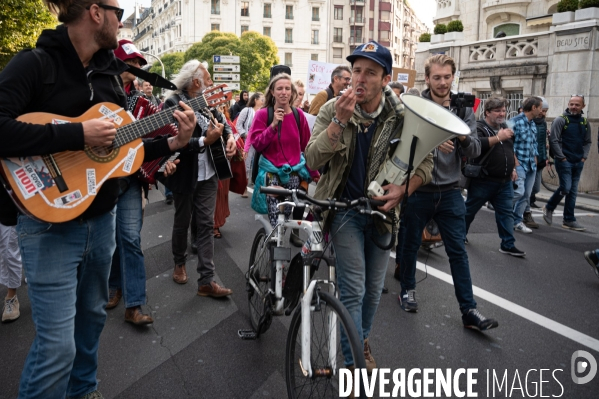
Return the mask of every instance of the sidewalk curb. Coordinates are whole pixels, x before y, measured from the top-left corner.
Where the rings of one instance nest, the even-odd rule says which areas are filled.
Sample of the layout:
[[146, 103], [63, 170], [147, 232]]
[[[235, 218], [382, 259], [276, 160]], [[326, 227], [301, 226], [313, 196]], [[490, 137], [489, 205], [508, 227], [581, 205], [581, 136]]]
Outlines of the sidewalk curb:
[[[594, 212], [598, 212], [599, 214], [599, 205], [595, 206], [587, 204], [582, 203], [584, 204], [577, 203], [574, 209], [581, 210], [589, 211]], [[540, 193], [537, 193], [536, 196], [537, 200], [547, 203], [550, 198], [549, 196], [544, 195]]]

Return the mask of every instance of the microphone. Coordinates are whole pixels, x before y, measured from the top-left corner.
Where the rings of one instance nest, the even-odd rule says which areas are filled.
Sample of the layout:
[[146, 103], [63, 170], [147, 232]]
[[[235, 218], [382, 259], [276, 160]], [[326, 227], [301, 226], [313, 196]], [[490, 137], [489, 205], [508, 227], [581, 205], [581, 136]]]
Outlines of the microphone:
[[[281, 133], [282, 121], [279, 121], [278, 124], [278, 138], [280, 142]], [[278, 110], [283, 110], [284, 112], [284, 108], [280, 107], [279, 106]]]

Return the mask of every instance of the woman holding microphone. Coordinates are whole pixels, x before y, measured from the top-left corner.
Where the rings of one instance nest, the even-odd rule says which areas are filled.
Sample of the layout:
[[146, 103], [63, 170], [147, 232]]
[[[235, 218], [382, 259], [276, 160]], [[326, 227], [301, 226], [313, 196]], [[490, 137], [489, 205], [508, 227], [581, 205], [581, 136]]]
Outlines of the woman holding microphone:
[[[298, 95], [289, 74], [281, 73], [272, 78], [267, 89], [265, 97], [265, 107], [256, 112], [250, 131], [251, 144], [261, 156], [252, 201], [252, 208], [259, 213], [268, 213], [272, 227], [276, 226], [278, 211], [278, 202], [276, 198], [260, 194], [260, 186], [279, 186], [289, 189], [296, 189], [301, 186], [306, 190], [311, 179], [318, 180], [319, 175], [317, 171], [311, 171], [306, 167], [303, 152], [310, 138], [310, 129], [304, 114], [291, 107]], [[271, 108], [272, 122], [268, 123], [269, 108]], [[286, 216], [290, 215], [291, 207], [285, 207]]]

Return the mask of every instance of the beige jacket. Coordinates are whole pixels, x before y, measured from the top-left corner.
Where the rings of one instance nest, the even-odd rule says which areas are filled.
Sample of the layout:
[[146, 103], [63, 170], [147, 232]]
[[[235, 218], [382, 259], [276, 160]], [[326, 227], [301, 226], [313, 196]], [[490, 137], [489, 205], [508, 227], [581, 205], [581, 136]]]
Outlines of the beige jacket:
[[[354, 156], [357, 131], [357, 127], [353, 122], [353, 117], [348, 123], [341, 136], [340, 140], [335, 149], [332, 148], [326, 130], [335, 114], [335, 107], [336, 97], [321, 107], [313, 129], [313, 134], [305, 150], [306, 165], [313, 170], [317, 170], [329, 162], [328, 172], [321, 176], [316, 189], [315, 198], [319, 199], [340, 198], [348, 178]], [[390, 104], [386, 104], [380, 117], [378, 126], [373, 138], [371, 147], [368, 156], [368, 167], [370, 164], [373, 150], [385, 123], [396, 123], [396, 114]], [[424, 185], [430, 183], [433, 167], [433, 159], [431, 154], [415, 169], [415, 174], [421, 178]], [[378, 218], [376, 220], [378, 231], [391, 231], [392, 226]], [[330, 226], [332, 220], [331, 215], [325, 215], [326, 226]], [[401, 138], [402, 129], [399, 129], [391, 139]], [[399, 204], [395, 209], [396, 215], [399, 215]], [[386, 161], [382, 163], [380, 170], [384, 167]], [[390, 158], [388, 153], [386, 159]]]

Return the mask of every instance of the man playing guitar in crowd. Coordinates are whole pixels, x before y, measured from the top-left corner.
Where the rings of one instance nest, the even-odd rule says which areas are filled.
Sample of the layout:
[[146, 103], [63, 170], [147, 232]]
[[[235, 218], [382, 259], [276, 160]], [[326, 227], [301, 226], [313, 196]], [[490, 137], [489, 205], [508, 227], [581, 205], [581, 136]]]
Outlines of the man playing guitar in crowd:
[[[0, 187], [0, 222], [17, 226], [36, 334], [22, 373], [18, 398], [81, 398], [86, 396], [101, 397], [97, 390], [98, 382], [96, 378], [99, 340], [106, 318], [105, 308], [108, 298], [108, 275], [115, 246], [115, 206], [119, 192], [119, 182], [114, 178], [103, 183], [86, 211], [75, 220], [63, 223], [41, 222], [18, 212], [5, 189]], [[115, 103], [124, 108], [127, 100], [117, 77], [128, 67], [115, 58], [112, 50], [117, 48], [117, 34], [122, 25], [123, 12], [117, 0], [44, 0], [50, 9], [58, 14], [58, 20], [63, 23], [53, 30], [45, 30], [38, 39], [36, 51], [22, 51], [14, 57], [0, 75], [0, 130], [2, 137], [0, 157], [23, 157], [67, 151], [81, 151], [86, 146], [111, 146], [117, 133], [112, 119], [92, 119], [80, 123], [32, 124], [15, 121], [21, 115], [33, 112], [43, 112], [72, 117], [80, 115], [96, 104], [103, 102]], [[174, 138], [158, 140], [144, 145], [146, 159], [165, 155], [187, 144], [196, 123], [193, 111], [181, 102], [183, 110], [173, 112], [179, 127], [179, 135]], [[49, 82], [46, 78], [50, 70], [54, 70], [55, 82]]]

